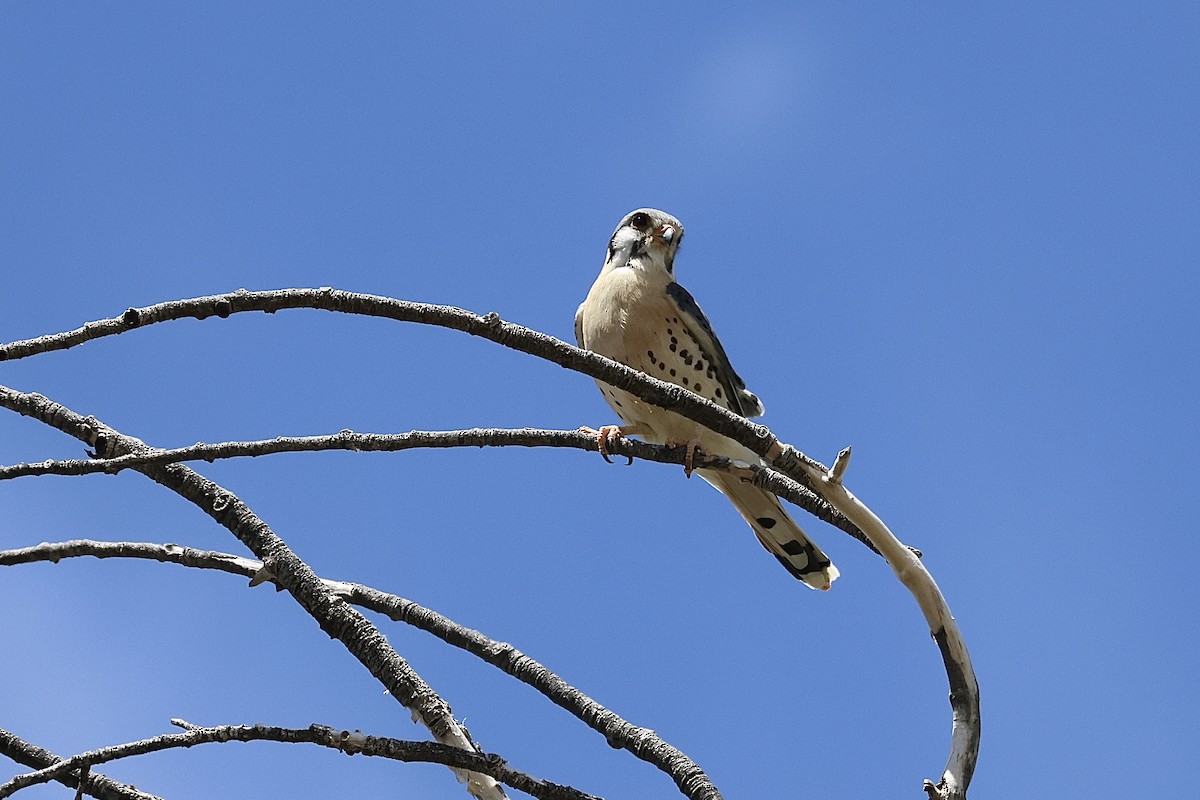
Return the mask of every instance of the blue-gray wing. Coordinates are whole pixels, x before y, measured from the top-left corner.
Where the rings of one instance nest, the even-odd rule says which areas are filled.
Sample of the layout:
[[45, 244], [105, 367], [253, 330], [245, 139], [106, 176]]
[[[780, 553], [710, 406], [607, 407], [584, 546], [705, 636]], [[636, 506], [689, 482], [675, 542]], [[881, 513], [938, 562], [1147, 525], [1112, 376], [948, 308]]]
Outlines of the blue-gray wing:
[[730, 402], [731, 410], [749, 418], [761, 416], [765, 410], [758, 398], [746, 389], [744, 381], [738, 376], [704, 312], [687, 290], [678, 283], [672, 282], [666, 288], [667, 293], [687, 321], [690, 331], [707, 357], [708, 362], [715, 366], [716, 376]]

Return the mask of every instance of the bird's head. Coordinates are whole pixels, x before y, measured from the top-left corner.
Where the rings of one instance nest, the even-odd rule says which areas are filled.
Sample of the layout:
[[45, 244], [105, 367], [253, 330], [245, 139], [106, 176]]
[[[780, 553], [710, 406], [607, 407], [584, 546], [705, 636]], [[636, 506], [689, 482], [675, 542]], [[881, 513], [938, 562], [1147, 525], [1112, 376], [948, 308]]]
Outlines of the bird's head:
[[663, 211], [650, 208], [641, 208], [630, 213], [623, 218], [610, 239], [605, 268], [633, 267], [645, 270], [662, 269], [673, 281], [673, 260], [683, 238], [684, 230], [679, 220]]

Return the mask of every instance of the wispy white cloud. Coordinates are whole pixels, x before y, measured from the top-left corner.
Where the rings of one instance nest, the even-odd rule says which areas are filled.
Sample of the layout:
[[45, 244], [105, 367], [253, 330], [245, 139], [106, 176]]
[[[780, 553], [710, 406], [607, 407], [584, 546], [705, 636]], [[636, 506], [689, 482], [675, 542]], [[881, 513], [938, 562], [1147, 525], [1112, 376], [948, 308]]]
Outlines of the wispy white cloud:
[[808, 81], [809, 68], [803, 52], [794, 40], [784, 41], [770, 34], [760, 32], [738, 35], [721, 42], [707, 58], [699, 60], [689, 96], [689, 105], [705, 131], [722, 145], [760, 142], [774, 131], [794, 124]]

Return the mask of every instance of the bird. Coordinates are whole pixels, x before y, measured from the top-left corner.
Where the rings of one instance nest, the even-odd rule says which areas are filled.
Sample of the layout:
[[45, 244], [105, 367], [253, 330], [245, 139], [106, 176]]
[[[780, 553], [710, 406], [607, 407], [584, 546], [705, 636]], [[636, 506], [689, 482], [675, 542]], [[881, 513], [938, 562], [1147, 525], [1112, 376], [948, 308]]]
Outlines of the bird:
[[[684, 235], [683, 225], [671, 214], [652, 208], [640, 208], [625, 215], [611, 236], [602, 270], [575, 314], [575, 335], [579, 347], [612, 359], [654, 377], [672, 382], [747, 419], [763, 415], [764, 407], [736, 372], [705, 314], [690, 293], [675, 280], [674, 263]], [[777, 496], [729, 472], [702, 468], [695, 470], [699, 476], [724, 494], [749, 525], [764, 548], [795, 578], [814, 589], [827, 590], [840, 573], [827, 556], [788, 515]], [[599, 452], [607, 458], [608, 443], [625, 436], [637, 436], [650, 443], [674, 446], [687, 445], [685, 469], [690, 477], [692, 456], [697, 448], [709, 455], [762, 466], [766, 463], [751, 450], [676, 413], [648, 403], [627, 392], [597, 380], [602, 395], [623, 424], [581, 429], [596, 435]]]

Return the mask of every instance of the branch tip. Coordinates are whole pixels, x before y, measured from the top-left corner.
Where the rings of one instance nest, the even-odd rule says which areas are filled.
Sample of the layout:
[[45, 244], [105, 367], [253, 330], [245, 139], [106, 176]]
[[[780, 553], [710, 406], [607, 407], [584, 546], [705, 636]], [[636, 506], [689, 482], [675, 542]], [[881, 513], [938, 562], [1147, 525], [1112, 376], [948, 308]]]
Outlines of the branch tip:
[[849, 445], [839, 452], [835, 459], [834, 463], [827, 473], [827, 480], [834, 484], [841, 484], [842, 480], [850, 461], [852, 449]]

